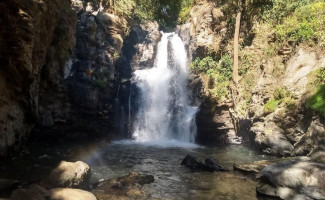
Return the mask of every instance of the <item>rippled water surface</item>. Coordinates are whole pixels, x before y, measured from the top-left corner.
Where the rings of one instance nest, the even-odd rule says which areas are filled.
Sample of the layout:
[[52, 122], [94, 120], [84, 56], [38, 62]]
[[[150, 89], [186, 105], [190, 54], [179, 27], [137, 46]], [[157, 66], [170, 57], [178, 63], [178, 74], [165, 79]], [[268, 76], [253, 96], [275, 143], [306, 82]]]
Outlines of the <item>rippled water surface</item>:
[[151, 174], [155, 176], [155, 182], [144, 187], [149, 191], [153, 197], [167, 199], [248, 199], [256, 199], [255, 194], [255, 182], [236, 173], [232, 172], [226, 173], [192, 172], [180, 164], [183, 158], [188, 154], [195, 156], [199, 160], [204, 160], [208, 157], [213, 158], [224, 167], [231, 170], [235, 163], [242, 163], [260, 160], [269, 159], [269, 157], [259, 155], [243, 146], [200, 147], [188, 144], [171, 143], [158, 146], [155, 144], [143, 144], [128, 142], [119, 142], [104, 146], [103, 148], [85, 161], [90, 164], [93, 170], [92, 182], [96, 182], [100, 179], [105, 179], [124, 175], [131, 171], [138, 171], [142, 173]]
[[188, 154], [195, 156], [199, 160], [204, 160], [209, 157], [215, 159], [219, 164], [231, 171], [233, 164], [250, 162], [260, 160], [270, 159], [270, 157], [259, 155], [255, 152], [239, 145], [210, 147], [202, 147], [189, 144], [172, 143], [160, 145], [154, 144], [144, 144], [127, 141], [122, 142], [104, 143], [94, 143], [86, 145], [77, 145], [66, 147], [51, 148], [39, 146], [39, 154], [28, 154], [24, 156], [15, 158], [11, 161], [9, 165], [1, 165], [0, 178], [9, 178], [29, 181], [38, 179], [46, 174], [56, 164], [61, 160], [66, 160], [70, 161], [81, 160], [89, 164], [92, 171], [91, 182], [94, 183], [101, 179], [107, 179], [125, 175], [132, 171], [137, 171], [142, 173], [154, 175], [155, 179], [154, 183], [145, 186], [145, 189], [151, 194], [153, 198], [166, 199], [246, 199], [256, 199], [255, 194], [255, 189], [256, 183], [252, 180], [238, 173], [232, 172], [192, 172], [185, 167], [180, 165], [183, 158]]

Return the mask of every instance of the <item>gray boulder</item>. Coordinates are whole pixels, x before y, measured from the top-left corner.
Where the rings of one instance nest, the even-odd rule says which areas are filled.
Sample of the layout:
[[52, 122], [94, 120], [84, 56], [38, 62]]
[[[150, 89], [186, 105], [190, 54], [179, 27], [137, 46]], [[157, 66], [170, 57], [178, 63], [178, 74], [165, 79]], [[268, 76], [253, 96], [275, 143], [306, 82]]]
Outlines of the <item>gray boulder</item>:
[[257, 186], [257, 193], [264, 195], [278, 197], [282, 199], [325, 199], [325, 164], [321, 163], [317, 163], [312, 161], [306, 157], [301, 157], [294, 160], [281, 162], [276, 164], [265, 167], [262, 172], [259, 186]]

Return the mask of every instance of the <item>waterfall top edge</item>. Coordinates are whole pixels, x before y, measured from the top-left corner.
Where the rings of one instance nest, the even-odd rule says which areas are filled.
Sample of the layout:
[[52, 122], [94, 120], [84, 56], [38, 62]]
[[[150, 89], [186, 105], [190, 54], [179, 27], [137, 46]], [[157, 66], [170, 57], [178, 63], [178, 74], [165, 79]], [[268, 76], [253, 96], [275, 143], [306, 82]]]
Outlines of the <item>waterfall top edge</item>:
[[119, 140], [117, 141], [112, 141], [111, 145], [112, 144], [127, 145], [133, 145], [148, 146], [162, 148], [202, 148], [202, 146], [192, 143], [187, 142], [183, 142], [175, 140], [155, 141], [145, 141], [127, 140]]

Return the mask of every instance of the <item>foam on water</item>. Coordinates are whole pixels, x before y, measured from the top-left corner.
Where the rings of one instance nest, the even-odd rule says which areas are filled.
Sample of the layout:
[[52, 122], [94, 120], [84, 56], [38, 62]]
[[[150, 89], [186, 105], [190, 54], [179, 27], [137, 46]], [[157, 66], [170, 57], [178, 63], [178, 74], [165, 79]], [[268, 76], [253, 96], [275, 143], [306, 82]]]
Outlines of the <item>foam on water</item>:
[[181, 142], [176, 140], [156, 141], [145, 141], [127, 140], [119, 140], [117, 141], [113, 141], [109, 144], [116, 145], [138, 145], [151, 147], [166, 148], [172, 148], [176, 147], [179, 148], [192, 149], [199, 148], [203, 148], [203, 147], [194, 143], [185, 142]]
[[163, 33], [161, 41], [158, 44], [158, 49], [155, 64], [152, 68], [139, 70], [135, 71], [133, 76], [132, 81], [139, 88], [139, 108], [135, 119], [133, 137], [136, 141], [145, 144], [153, 144], [161, 146], [178, 146], [180, 145], [194, 143], [196, 132], [195, 116], [198, 108], [191, 106], [189, 102], [189, 96], [187, 88], [188, 68], [187, 54], [182, 40], [176, 33]]

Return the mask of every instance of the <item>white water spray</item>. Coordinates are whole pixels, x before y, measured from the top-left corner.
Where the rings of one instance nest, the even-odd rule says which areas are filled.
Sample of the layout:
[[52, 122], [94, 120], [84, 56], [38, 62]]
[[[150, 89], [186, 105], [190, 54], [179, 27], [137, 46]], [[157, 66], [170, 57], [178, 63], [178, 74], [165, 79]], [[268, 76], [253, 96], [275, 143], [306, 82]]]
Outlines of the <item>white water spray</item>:
[[145, 142], [161, 142], [175, 140], [182, 142], [194, 142], [196, 131], [196, 127], [194, 118], [198, 108], [189, 105], [188, 93], [186, 85], [188, 73], [187, 68], [187, 54], [183, 43], [180, 37], [174, 33], [164, 33], [161, 40], [158, 45], [158, 49], [155, 64], [151, 69], [138, 70], [134, 72], [133, 81], [140, 90], [139, 100], [140, 104], [135, 120], [133, 137], [136, 141]]

